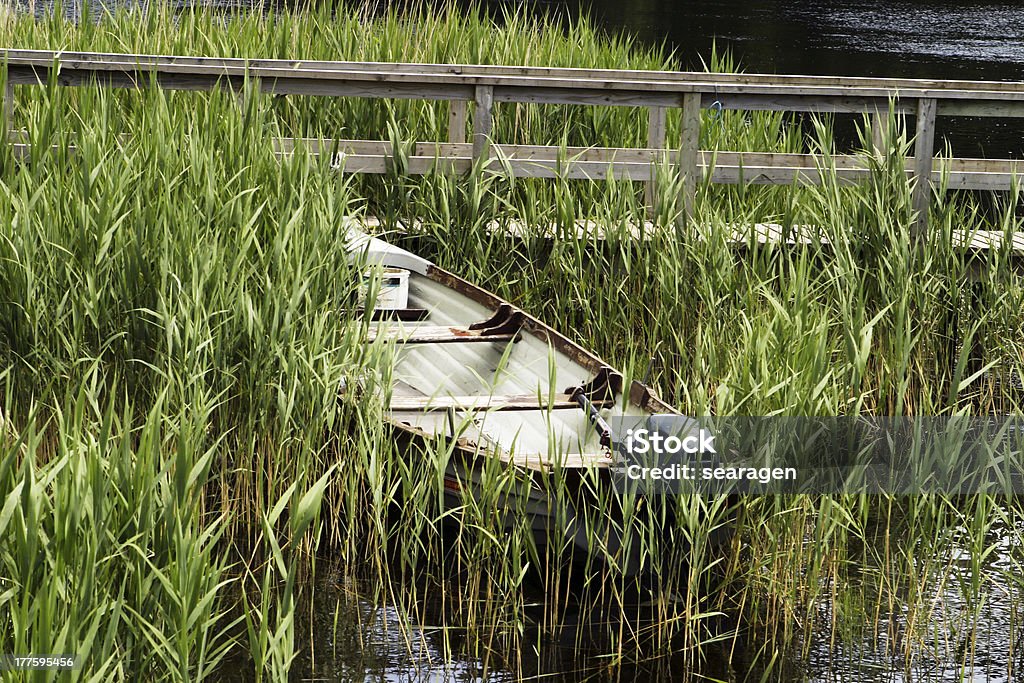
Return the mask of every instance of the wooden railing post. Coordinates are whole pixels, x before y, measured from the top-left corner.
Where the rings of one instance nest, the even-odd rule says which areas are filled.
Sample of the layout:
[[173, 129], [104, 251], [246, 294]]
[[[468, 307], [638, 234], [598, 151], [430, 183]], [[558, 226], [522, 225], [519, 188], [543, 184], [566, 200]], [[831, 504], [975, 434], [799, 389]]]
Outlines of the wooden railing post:
[[13, 85], [9, 79], [9, 74], [8, 79], [5, 83], [2, 105], [3, 105], [3, 130], [4, 142], [6, 142], [10, 136], [13, 117], [14, 97]]
[[450, 100], [449, 105], [448, 138], [448, 142], [453, 143], [466, 143], [466, 127], [468, 108], [468, 103], [464, 100]]
[[493, 98], [493, 86], [476, 86], [474, 99], [475, 103], [473, 126], [473, 156], [475, 161], [487, 155], [489, 141], [492, 133], [493, 120], [492, 116]]
[[871, 129], [872, 150], [871, 151], [873, 155], [883, 158], [888, 154], [887, 142], [889, 138], [888, 124], [889, 120], [888, 113], [876, 110], [869, 118]]
[[684, 198], [684, 210], [687, 221], [693, 219], [698, 177], [700, 173], [699, 163], [699, 152], [701, 117], [701, 92], [692, 92], [684, 94], [682, 112], [681, 141], [679, 158], [680, 172], [684, 174], [683, 188]]
[[237, 107], [243, 115], [247, 111], [251, 95], [251, 89], [259, 87], [258, 81], [253, 77], [251, 77], [247, 71], [246, 75], [242, 79], [228, 80], [228, 87], [230, 87], [235, 97]]
[[[663, 107], [649, 107], [648, 149], [665, 149], [666, 141], [666, 131], [667, 109]], [[655, 175], [656, 168], [652, 165], [652, 176], [645, 186], [645, 198], [648, 215], [654, 216], [656, 198], [655, 187]]]
[[913, 169], [915, 181], [913, 197], [913, 208], [916, 214], [913, 230], [915, 239], [923, 236], [927, 233], [931, 192], [931, 178], [933, 163], [935, 128], [937, 101], [931, 98], [921, 98], [917, 103], [914, 163]]

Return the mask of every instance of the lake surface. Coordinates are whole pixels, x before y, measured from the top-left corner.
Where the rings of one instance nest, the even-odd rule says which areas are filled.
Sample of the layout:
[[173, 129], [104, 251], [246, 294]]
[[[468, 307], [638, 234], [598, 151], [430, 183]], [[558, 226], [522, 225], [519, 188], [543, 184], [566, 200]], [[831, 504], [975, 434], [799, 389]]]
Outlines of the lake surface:
[[[708, 54], [713, 43], [732, 49], [745, 70], [784, 73], [979, 79], [988, 80], [1024, 80], [1024, 3], [917, 0], [659, 0], [620, 2], [613, 0], [592, 0], [578, 5], [611, 30], [626, 30], [648, 42], [668, 41], [690, 65], [699, 66], [699, 56]], [[550, 8], [558, 3], [543, 3]]]
[[[328, 566], [319, 568], [315, 587], [299, 598], [296, 641], [299, 650], [292, 675], [299, 681], [442, 681], [456, 683], [510, 683], [520, 678], [565, 683], [610, 683], [622, 681], [678, 681], [689, 667], [682, 643], [672, 655], [647, 659], [626, 647], [627, 661], [611, 666], [607, 660], [607, 630], [584, 625], [584, 615], [566, 609], [561, 636], [540, 635], [532, 625], [539, 619], [545, 594], [527, 591], [527, 608], [523, 650], [486, 649], [484, 654], [468, 645], [461, 630], [439, 625], [446, 622], [444, 600], [436, 591], [421, 606], [421, 617], [412, 616], [411, 629], [403, 630], [403, 618], [395, 608], [368, 601], [364, 587], [343, 578], [341, 570]], [[845, 608], [826, 600], [817, 605], [818, 626], [807, 645], [806, 659], [793, 650], [772, 652], [762, 635], [728, 618], [707, 621], [707, 637], [724, 639], [705, 648], [701, 675], [706, 680], [735, 681], [790, 681], [806, 683], [964, 683], [1012, 683], [1022, 663], [1019, 652], [1021, 587], [1016, 579], [1019, 549], [1007, 542], [998, 545], [980, 566], [985, 582], [983, 605], [971, 604], [963, 589], [971, 579], [971, 549], [954, 542], [938, 558], [947, 572], [945, 580], [927, 589], [929, 627], [913, 634], [912, 661], [908, 663], [902, 640], [910, 634], [900, 606], [890, 615], [882, 613], [872, 628], [871, 615], [864, 615], [863, 631], [830, 642], [826, 625]], [[884, 573], [882, 567], [865, 565], [858, 580], [869, 596]], [[231, 683], [248, 683], [254, 680], [245, 657], [238, 652], [237, 675], [225, 677]], [[909, 586], [917, 577], [894, 577]], [[640, 629], [646, 622], [636, 621], [625, 626]], [[1018, 537], [1019, 529], [1004, 535]], [[848, 622], [853, 614], [839, 617]]]
[[[549, 11], [574, 16], [585, 13], [610, 32], [629, 32], [647, 44], [667, 44], [688, 68], [699, 69], [713, 48], [728, 48], [745, 72], [1014, 81], [1024, 81], [1024, 3], [923, 0], [597, 0], [541, 1], [526, 4], [534, 11]], [[1024, 158], [1024, 120], [958, 118], [939, 120], [939, 135], [947, 139], [956, 155]], [[516, 0], [485, 0], [488, 7], [517, 6]]]

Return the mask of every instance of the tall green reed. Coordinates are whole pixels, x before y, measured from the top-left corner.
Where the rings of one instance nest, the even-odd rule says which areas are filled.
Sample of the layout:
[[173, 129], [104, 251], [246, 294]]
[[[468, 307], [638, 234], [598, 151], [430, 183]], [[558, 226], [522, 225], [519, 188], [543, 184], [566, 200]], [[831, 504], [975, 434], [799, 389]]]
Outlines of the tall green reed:
[[[388, 387], [391, 348], [363, 346], [352, 308], [362, 268], [346, 257], [344, 219], [354, 212], [382, 216], [396, 239], [547, 320], [634, 377], [647, 377], [673, 405], [690, 414], [934, 414], [1020, 410], [1020, 396], [998, 374], [1021, 368], [1021, 289], [1007, 252], [978, 256], [952, 242], [953, 229], [1016, 229], [1012, 200], [994, 220], [967, 197], [935, 203], [934, 238], [923, 253], [910, 245], [911, 189], [902, 166], [909, 144], [903, 123], [893, 116], [885, 154], [863, 151], [873, 171], [867, 184], [845, 187], [828, 174], [822, 187], [700, 187], [695, 220], [683, 222], [679, 176], [669, 167], [659, 169], [653, 230], [645, 228], [642, 187], [634, 183], [523, 180], [480, 166], [468, 176], [345, 178], [303, 151], [279, 160], [265, 141], [274, 136], [443, 139], [445, 105], [248, 96], [116, 91], [17, 87], [14, 126], [25, 130], [33, 151], [23, 163], [1, 152], [0, 327], [6, 389], [1, 558], [12, 621], [1, 635], [8, 650], [72, 649], [88, 657], [83, 677], [183, 679], [211, 675], [230, 650], [260, 676], [281, 681], [295, 672], [295, 593], [312, 572], [317, 548], [331, 548], [372, 599], [396, 607], [406, 623], [427, 623], [440, 585], [446, 626], [487, 662], [573, 629], [574, 609], [588, 614], [610, 663], [682, 647], [697, 672], [708, 649], [737, 636], [718, 622], [737, 613], [771, 661], [805, 654], [814, 638], [855, 638], [862, 627], [908, 631], [899, 655], [919, 658], [934, 592], [952, 578], [975, 607], [993, 590], [993, 521], [1016, 513], [985, 496], [969, 502], [848, 496], [754, 499], [734, 509], [725, 501], [679, 498], [669, 530], [664, 501], [646, 509], [585, 480], [583, 501], [562, 471], [527, 481], [492, 462], [485, 466], [483, 496], [444, 502], [444, 470], [456, 452], [449, 441], [409, 450], [382, 427], [378, 387]], [[224, 17], [163, 7], [143, 15], [117, 14], [89, 24], [19, 18], [4, 25], [4, 37], [24, 47], [304, 58], [515, 63], [570, 66], [666, 68], [671, 59], [580, 23], [568, 35], [550, 21], [509, 16], [500, 27], [476, 13], [358, 15], [318, 10]], [[647, 133], [643, 116], [628, 109], [500, 106], [494, 134], [498, 141], [640, 147]], [[811, 122], [810, 133], [779, 114], [707, 113], [701, 128], [706, 148], [820, 152], [826, 164], [836, 148], [828, 122]], [[766, 221], [816, 226], [820, 234], [805, 245], [734, 244], [737, 228]], [[553, 541], [538, 546], [516, 490], [548, 493], [561, 518]], [[638, 560], [656, 579], [645, 583], [621, 571], [628, 558], [609, 542], [617, 532], [633, 536]], [[565, 567], [575, 527], [596, 552]], [[546, 590], [543, 608], [524, 617], [531, 579]], [[977, 560], [962, 574], [950, 554], [963, 543]], [[736, 534], [724, 548], [714, 543], [715, 530], [734, 518]], [[70, 589], [104, 597], [71, 604]], [[592, 632], [577, 628], [572, 639], [581, 648]], [[583, 219], [596, 219], [602, 229], [579, 232]], [[566, 568], [583, 578], [566, 586]], [[353, 390], [336, 399], [342, 378]]]

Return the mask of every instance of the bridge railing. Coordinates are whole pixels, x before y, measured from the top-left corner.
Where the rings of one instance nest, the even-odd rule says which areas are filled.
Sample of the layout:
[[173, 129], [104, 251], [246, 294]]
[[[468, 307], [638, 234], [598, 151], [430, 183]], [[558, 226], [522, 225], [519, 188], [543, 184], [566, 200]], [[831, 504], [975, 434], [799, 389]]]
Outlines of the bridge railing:
[[[463, 172], [482, 158], [497, 158], [518, 177], [604, 178], [607, 174], [647, 182], [650, 194], [656, 162], [677, 164], [683, 176], [684, 207], [691, 212], [699, 178], [714, 183], [748, 183], [778, 185], [820, 183], [827, 173], [842, 182], [858, 183], [871, 172], [864, 155], [789, 154], [699, 149], [702, 109], [862, 114], [873, 117], [876, 141], [891, 109], [915, 119], [914, 154], [907, 161], [907, 174], [916, 180], [914, 198], [918, 231], [925, 227], [932, 188], [941, 182], [947, 189], [1011, 190], [1024, 161], [935, 157], [936, 118], [944, 116], [1024, 117], [1024, 83], [587, 69], [504, 66], [272, 60], [0, 49], [0, 62], [7, 71], [4, 110], [8, 130], [15, 86], [56, 83], [63, 86], [145, 87], [154, 82], [165, 89], [204, 90], [227, 87], [240, 92], [249, 81], [262, 92], [275, 94], [450, 101], [447, 140], [414, 142], [406, 167], [407, 173], [429, 173], [441, 167]], [[499, 102], [639, 107], [649, 110], [647, 148], [565, 147], [499, 144], [492, 140], [494, 105]], [[389, 142], [378, 140], [303, 140], [309, 149], [340, 153], [346, 173], [387, 173], [393, 153]], [[679, 140], [667, 140], [667, 111], [682, 110]], [[280, 154], [290, 153], [297, 139], [276, 140]]]

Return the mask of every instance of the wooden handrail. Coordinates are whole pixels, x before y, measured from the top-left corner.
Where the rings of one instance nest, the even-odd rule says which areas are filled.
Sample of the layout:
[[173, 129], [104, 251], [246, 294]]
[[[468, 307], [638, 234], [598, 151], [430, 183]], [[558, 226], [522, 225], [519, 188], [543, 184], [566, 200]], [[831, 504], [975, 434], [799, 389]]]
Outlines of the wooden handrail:
[[[882, 122], [891, 109], [916, 118], [915, 154], [908, 162], [912, 177], [919, 178], [914, 195], [918, 231], [924, 230], [932, 184], [946, 178], [950, 188], [1010, 189], [1016, 185], [1017, 163], [1010, 160], [933, 160], [935, 120], [943, 116], [1024, 117], [1024, 82], [1007, 82], [622, 70], [517, 66], [430, 64], [232, 58], [5, 49], [0, 49], [0, 67], [7, 72], [3, 114], [9, 120], [13, 99], [12, 86], [54, 83], [64, 86], [146, 87], [151, 81], [166, 89], [209, 90], [224, 86], [239, 90], [249, 81], [266, 93], [450, 101], [447, 143], [429, 143], [432, 149], [409, 160], [408, 172], [425, 174], [442, 168], [462, 172], [476, 161], [505, 157], [512, 172], [522, 176], [600, 178], [610, 175], [648, 181], [648, 200], [653, 203], [652, 165], [660, 160], [676, 163], [683, 173], [685, 209], [690, 214], [699, 176], [710, 182], [780, 184], [819, 182], [830, 172], [842, 181], [858, 182], [869, 172], [864, 163], [842, 156], [826, 159], [817, 156], [722, 152], [718, 161], [708, 160], [711, 152], [699, 150], [700, 112], [703, 108], [867, 114]], [[575, 157], [550, 146], [502, 145], [491, 139], [494, 102], [644, 107], [650, 109], [648, 150], [586, 149]], [[346, 172], [380, 173], [389, 168], [391, 150], [378, 141], [340, 141]], [[681, 140], [666, 139], [667, 110], [682, 109]], [[290, 141], [282, 141], [280, 153], [290, 153]], [[354, 149], [362, 143], [379, 147]], [[320, 150], [333, 143], [321, 140]]]
[[0, 49], [0, 59], [10, 66], [50, 68], [57, 60], [65, 68], [99, 71], [152, 72], [203, 75], [276, 77], [370, 80], [471, 85], [589, 88], [628, 90], [654, 86], [667, 88], [675, 92], [692, 92], [717, 87], [722, 94], [805, 94], [815, 96], [835, 96], [850, 95], [869, 97], [960, 99], [982, 96], [1000, 100], [1019, 100], [1024, 94], [1024, 82], [1014, 82], [818, 76], [564, 68], [521, 66], [434, 64], [229, 58], [7, 49]]

